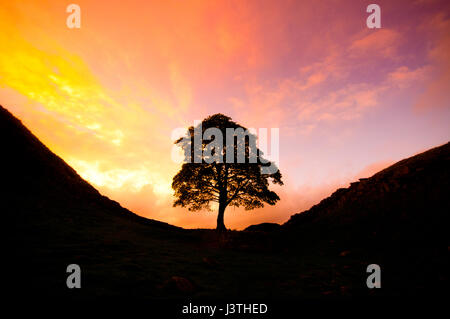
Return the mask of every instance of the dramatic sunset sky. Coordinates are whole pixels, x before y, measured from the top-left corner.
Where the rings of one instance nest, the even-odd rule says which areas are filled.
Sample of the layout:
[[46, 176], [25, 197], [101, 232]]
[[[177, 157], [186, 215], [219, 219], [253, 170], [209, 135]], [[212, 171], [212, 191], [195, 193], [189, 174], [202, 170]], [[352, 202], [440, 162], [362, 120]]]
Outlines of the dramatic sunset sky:
[[[171, 160], [174, 128], [191, 126], [195, 121], [218, 112], [228, 115], [244, 126], [258, 128], [280, 128], [280, 167], [286, 185], [274, 188], [282, 199], [277, 205], [251, 211], [228, 208], [225, 217], [226, 226], [237, 230], [259, 222], [284, 222], [293, 214], [308, 208], [341, 187], [360, 177], [367, 177], [394, 162], [450, 140], [450, 2], [433, 0], [375, 1], [381, 8], [381, 29], [368, 29], [366, 8], [372, 1], [214, 1], [170, 0], [158, 1], [19, 1], [9, 0], [0, 3], [0, 103], [20, 119], [44, 143], [101, 192], [140, 215], [185, 227], [215, 227], [216, 212], [190, 212], [182, 208], [172, 208], [171, 180], [181, 166]], [[68, 29], [66, 8], [71, 2], [81, 6], [81, 29]]]

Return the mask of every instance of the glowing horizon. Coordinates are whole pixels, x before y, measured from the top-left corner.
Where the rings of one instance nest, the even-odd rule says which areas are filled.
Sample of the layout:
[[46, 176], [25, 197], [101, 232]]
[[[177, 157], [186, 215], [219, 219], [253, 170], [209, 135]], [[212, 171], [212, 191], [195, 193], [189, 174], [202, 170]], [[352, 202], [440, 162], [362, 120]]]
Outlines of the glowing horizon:
[[66, 3], [55, 1], [12, 1], [0, 4], [0, 103], [18, 117], [41, 141], [62, 158], [102, 193], [140, 215], [184, 227], [215, 227], [215, 212], [194, 212], [172, 207], [171, 181], [181, 165], [171, 161], [172, 131], [178, 127], [186, 127], [214, 113], [224, 113], [245, 127], [280, 128], [280, 168], [286, 186], [274, 188], [281, 197], [279, 204], [251, 211], [228, 208], [224, 219], [228, 228], [239, 229], [260, 222], [284, 222], [293, 214], [308, 208], [336, 189], [360, 177], [367, 177], [394, 162], [448, 141], [450, 134], [450, 94], [447, 88], [450, 82], [450, 5], [445, 1], [377, 1], [382, 9], [382, 29], [369, 29], [365, 26], [367, 1], [322, 2], [282, 1], [278, 2], [240, 1], [233, 2], [189, 1], [131, 1], [124, 8], [119, 1], [109, 1], [106, 6], [97, 1], [76, 1], [81, 8], [81, 29], [69, 29], [66, 25]]

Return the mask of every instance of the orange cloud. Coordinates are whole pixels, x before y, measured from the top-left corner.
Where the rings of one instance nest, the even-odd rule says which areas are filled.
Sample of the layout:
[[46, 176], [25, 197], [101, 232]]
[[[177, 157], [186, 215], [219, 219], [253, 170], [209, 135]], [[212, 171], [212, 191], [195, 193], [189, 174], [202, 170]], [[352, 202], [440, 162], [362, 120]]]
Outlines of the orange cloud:
[[361, 55], [370, 56], [379, 56], [388, 57], [392, 58], [396, 56], [397, 49], [401, 41], [401, 35], [397, 31], [390, 29], [386, 29], [374, 30], [366, 30], [362, 32], [362, 37], [359, 37], [353, 41], [349, 48], [350, 55], [354, 57]]
[[390, 85], [396, 86], [402, 89], [406, 88], [418, 81], [422, 82], [426, 80], [430, 75], [430, 67], [428, 66], [420, 67], [414, 70], [409, 69], [407, 66], [401, 66], [396, 69], [392, 72], [388, 74], [388, 78], [387, 80]]

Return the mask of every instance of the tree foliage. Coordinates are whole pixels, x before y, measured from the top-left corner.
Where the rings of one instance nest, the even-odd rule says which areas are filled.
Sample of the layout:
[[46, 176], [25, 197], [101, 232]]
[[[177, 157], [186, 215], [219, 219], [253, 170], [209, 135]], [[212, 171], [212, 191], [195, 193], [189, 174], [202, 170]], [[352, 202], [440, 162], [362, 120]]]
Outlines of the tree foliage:
[[[176, 199], [173, 206], [187, 207], [191, 211], [197, 211], [203, 209], [211, 210], [210, 203], [218, 203], [218, 209], [217, 230], [226, 230], [223, 219], [225, 210], [227, 206], [243, 206], [247, 210], [263, 207], [265, 203], [273, 205], [280, 199], [274, 191], [269, 190], [269, 181], [275, 184], [283, 185], [281, 174], [277, 167], [274, 173], [263, 173], [261, 167], [275, 164], [263, 159], [262, 153], [251, 140], [256, 141], [256, 136], [249, 134], [243, 139], [234, 136], [232, 145], [227, 145], [226, 128], [240, 129], [248, 132], [246, 128], [236, 123], [223, 114], [215, 114], [203, 120], [200, 127], [189, 127], [187, 134], [184, 138], [180, 138], [175, 143], [183, 149], [188, 162], [183, 163], [181, 170], [174, 176], [172, 185]], [[222, 133], [196, 144], [195, 137], [201, 138], [209, 128], [216, 128]], [[233, 152], [234, 163], [227, 161], [227, 152]], [[237, 162], [238, 154], [244, 150], [244, 162]], [[221, 147], [211, 148], [213, 140]], [[257, 162], [250, 160], [254, 154]], [[193, 162], [196, 156], [197, 149], [197, 162]]]

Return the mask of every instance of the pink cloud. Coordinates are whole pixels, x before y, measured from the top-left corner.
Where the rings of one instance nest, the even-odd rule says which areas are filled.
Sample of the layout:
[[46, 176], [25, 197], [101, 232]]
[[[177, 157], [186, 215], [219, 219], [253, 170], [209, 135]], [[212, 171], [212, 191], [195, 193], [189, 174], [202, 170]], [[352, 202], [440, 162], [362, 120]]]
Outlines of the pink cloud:
[[450, 19], [441, 14], [438, 14], [427, 23], [421, 26], [423, 29], [427, 30], [433, 34], [435, 38], [428, 52], [428, 56], [433, 70], [433, 78], [426, 87], [425, 91], [418, 99], [415, 105], [416, 109], [439, 108], [448, 108], [450, 105], [450, 94], [448, 88], [450, 81]]
[[385, 29], [384, 28], [377, 30], [366, 30], [362, 32], [362, 36], [357, 39], [353, 41], [349, 48], [349, 52], [352, 57], [361, 56], [373, 56], [396, 57], [397, 49], [402, 39], [400, 33], [394, 30], [390, 29]]
[[408, 87], [412, 85], [413, 83], [418, 82], [422, 82], [426, 80], [429, 76], [430, 71], [431, 67], [429, 66], [420, 67], [413, 70], [405, 66], [401, 66], [396, 69], [392, 72], [388, 74], [387, 84], [398, 87], [403, 89]]

